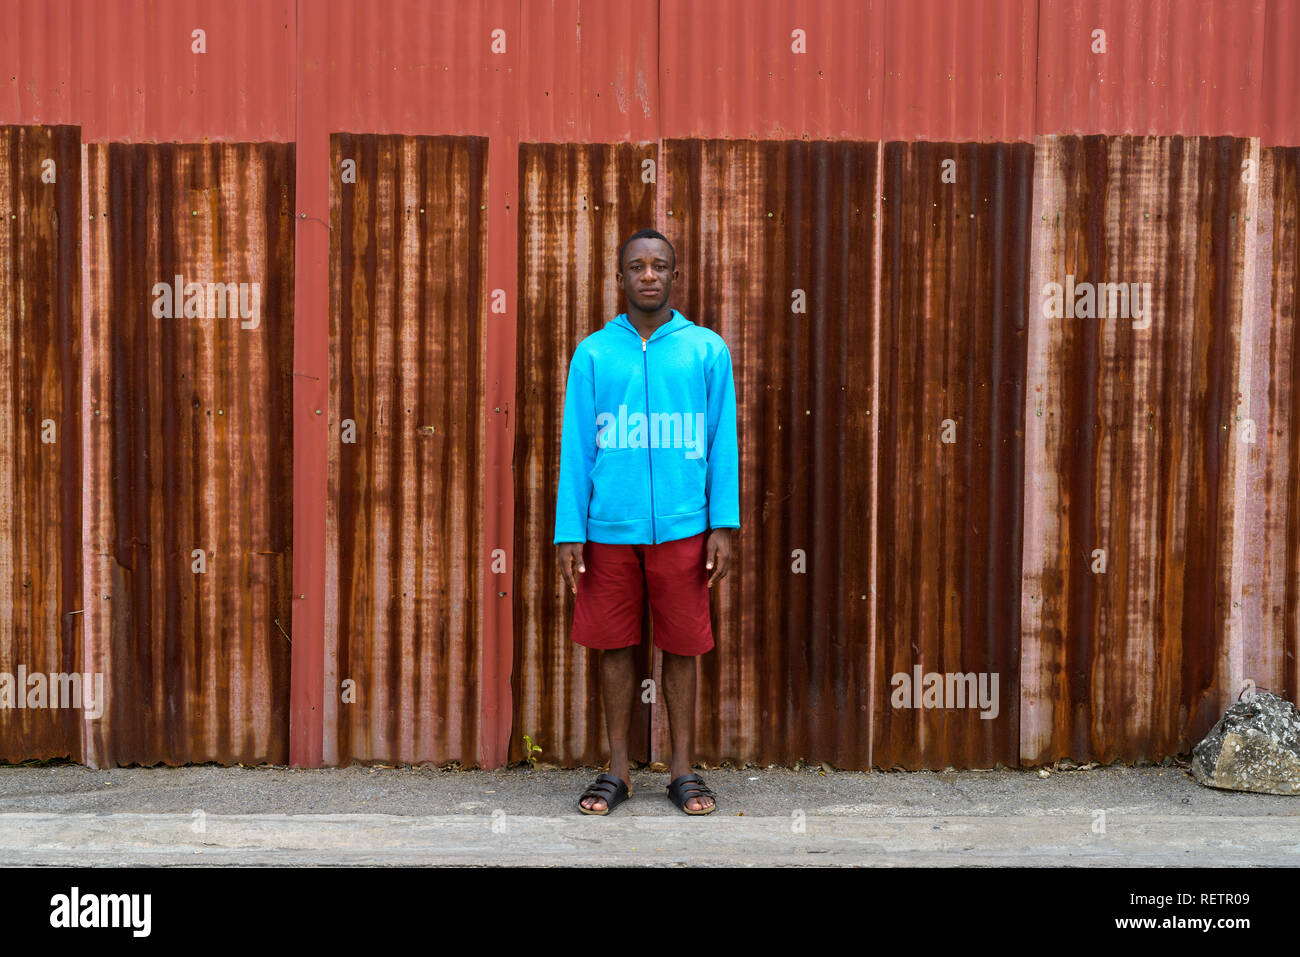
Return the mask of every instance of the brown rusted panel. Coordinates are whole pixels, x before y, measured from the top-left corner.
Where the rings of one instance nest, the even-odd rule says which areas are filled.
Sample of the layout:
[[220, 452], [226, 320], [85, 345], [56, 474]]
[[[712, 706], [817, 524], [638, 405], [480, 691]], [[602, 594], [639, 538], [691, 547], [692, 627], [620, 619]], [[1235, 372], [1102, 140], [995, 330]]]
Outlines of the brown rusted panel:
[[1029, 144], [888, 143], [884, 155], [880, 297], [878, 532], [874, 765], [905, 768], [980, 767], [1015, 763], [1018, 755], [1018, 635], [1023, 449], [1020, 427], [1023, 401], [1028, 246], [1033, 150]]
[[[1288, 515], [1285, 535], [1275, 536], [1285, 542], [1285, 578], [1275, 587], [1283, 605], [1277, 627], [1265, 627], [1262, 632], [1269, 637], [1282, 635], [1282, 648], [1272, 655], [1277, 664], [1272, 678], [1280, 684], [1286, 697], [1293, 702], [1300, 699], [1300, 388], [1295, 383], [1300, 367], [1300, 271], [1300, 147], [1269, 149], [1272, 170], [1274, 233], [1271, 249], [1272, 309], [1269, 314], [1279, 326], [1290, 320], [1290, 357], [1285, 371], [1279, 370], [1271, 381], [1270, 390], [1274, 398], [1287, 392], [1289, 417], [1285, 429], [1274, 430], [1277, 437], [1269, 441], [1286, 440], [1288, 468], [1285, 473]], [[1277, 474], [1272, 481], [1280, 486], [1282, 476]]]
[[[1231, 138], [1051, 137], [1038, 141], [1033, 278], [1034, 295], [1026, 419], [1030, 497], [1027, 503], [1023, 637], [1022, 757], [1026, 762], [1153, 759], [1189, 750], [1228, 704], [1233, 641], [1233, 548], [1237, 473], [1236, 422], [1250, 190], [1241, 173], [1251, 142]], [[1140, 316], [1106, 293], [1107, 316], [1047, 317], [1042, 304], [1050, 284], [1073, 281], [1077, 299], [1087, 294], [1082, 283], [1150, 283], [1149, 315]]]
[[[84, 274], [85, 296], [87, 669], [104, 671], [108, 708], [87, 742], [87, 762], [96, 765], [204, 762], [285, 763], [288, 753], [292, 432], [291, 424], [294, 171], [293, 147], [279, 144], [135, 145], [84, 146]], [[168, 301], [165, 285], [173, 293], [179, 275], [182, 301]]]
[[82, 729], [92, 724], [101, 704], [92, 673], [84, 682], [85, 698], [73, 675], [83, 675], [81, 573], [80, 263], [80, 130], [70, 126], [0, 128], [0, 761], [62, 757], [82, 761]]
[[1294, 382], [1300, 367], [1300, 335], [1296, 335], [1300, 301], [1300, 148], [1265, 148], [1259, 155], [1257, 202], [1247, 202], [1251, 220], [1246, 236], [1253, 274], [1244, 307], [1239, 395], [1233, 425], [1241, 462], [1236, 505], [1234, 574], [1235, 627], [1229, 694], [1235, 697], [1252, 681], [1257, 688], [1275, 691], [1294, 701], [1300, 691], [1300, 539], [1300, 391]]
[[[877, 143], [848, 142], [669, 140], [663, 167], [668, 180], [663, 229], [676, 246], [682, 276], [674, 299], [685, 316], [720, 333], [730, 348], [736, 382], [740, 460], [741, 530], [733, 536], [733, 569], [712, 596], [716, 649], [701, 659], [696, 717], [696, 755], [700, 760], [790, 764], [801, 758], [848, 768], [869, 768], [872, 400]], [[667, 763], [672, 753], [662, 684], [655, 711], [653, 757]]]
[[[599, 656], [569, 641], [574, 599], [560, 578], [553, 539], [564, 399], [569, 364], [577, 344], [627, 308], [626, 299], [615, 287], [619, 244], [637, 229], [654, 225], [656, 184], [642, 181], [644, 160], [659, 161], [655, 144], [520, 144], [519, 319], [515, 457], [515, 637], [512, 693], [515, 708], [510, 760], [523, 758], [522, 735], [526, 733], [542, 750], [540, 760], [568, 765], [602, 765], [608, 758], [599, 682]], [[648, 758], [649, 709], [636, 706], [630, 738], [632, 760]], [[641, 675], [650, 676], [647, 612], [639, 666]]]
[[[360, 135], [339, 133], [331, 136], [330, 431], [326, 582], [325, 764], [381, 761], [477, 763], [482, 633], [482, 496], [485, 371], [487, 138]], [[355, 182], [344, 182], [344, 160], [355, 161]]]

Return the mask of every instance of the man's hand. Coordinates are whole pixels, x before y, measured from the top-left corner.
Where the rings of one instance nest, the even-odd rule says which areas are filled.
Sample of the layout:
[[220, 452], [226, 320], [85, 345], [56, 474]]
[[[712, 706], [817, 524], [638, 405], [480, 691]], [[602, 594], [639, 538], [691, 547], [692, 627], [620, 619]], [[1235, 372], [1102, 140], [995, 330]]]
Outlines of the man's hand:
[[712, 569], [712, 574], [708, 581], [708, 587], [712, 587], [714, 583], [725, 577], [729, 569], [731, 554], [731, 528], [720, 528], [712, 530], [707, 540], [706, 551], [707, 558], [706, 569]]
[[558, 545], [558, 560], [562, 577], [572, 592], [576, 595], [577, 587], [576, 573], [585, 573], [585, 566], [583, 560], [583, 551], [584, 543], [562, 543]]

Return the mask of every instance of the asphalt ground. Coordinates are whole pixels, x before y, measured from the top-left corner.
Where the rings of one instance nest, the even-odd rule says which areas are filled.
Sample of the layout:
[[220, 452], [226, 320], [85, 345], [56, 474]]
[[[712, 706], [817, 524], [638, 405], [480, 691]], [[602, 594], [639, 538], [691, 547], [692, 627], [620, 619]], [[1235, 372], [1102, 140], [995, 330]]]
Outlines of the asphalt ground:
[[718, 797], [718, 811], [691, 818], [675, 808], [664, 794], [668, 773], [644, 768], [633, 771], [633, 797], [605, 817], [579, 815], [575, 800], [598, 770], [531, 769], [523, 766], [487, 771], [352, 766], [339, 769], [193, 766], [94, 770], [75, 765], [0, 766], [0, 866], [234, 865], [721, 866], [1221, 866], [1300, 865], [1300, 798], [1216, 790], [1197, 785], [1180, 763], [1161, 766], [1034, 771], [851, 772], [820, 768], [698, 769]]

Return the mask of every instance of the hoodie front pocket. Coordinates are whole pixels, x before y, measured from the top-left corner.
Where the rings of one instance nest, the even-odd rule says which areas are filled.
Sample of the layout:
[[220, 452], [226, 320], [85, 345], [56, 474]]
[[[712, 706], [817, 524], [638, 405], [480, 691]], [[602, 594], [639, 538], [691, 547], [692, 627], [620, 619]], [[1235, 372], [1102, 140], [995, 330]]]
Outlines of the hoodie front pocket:
[[657, 515], [662, 518], [676, 515], [696, 513], [708, 505], [706, 493], [707, 463], [702, 457], [689, 457], [688, 450], [672, 448], [652, 449], [655, 487], [655, 503]]
[[591, 474], [592, 494], [589, 510], [589, 518], [601, 522], [615, 523], [650, 519], [651, 513], [649, 471], [650, 465], [646, 449], [604, 449], [598, 455]]

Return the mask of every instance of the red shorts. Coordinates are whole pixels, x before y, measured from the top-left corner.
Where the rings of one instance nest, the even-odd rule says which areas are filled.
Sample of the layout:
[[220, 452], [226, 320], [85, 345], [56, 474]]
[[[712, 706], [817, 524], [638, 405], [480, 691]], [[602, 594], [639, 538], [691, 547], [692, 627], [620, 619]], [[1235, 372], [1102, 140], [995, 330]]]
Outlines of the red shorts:
[[578, 584], [571, 640], [590, 649], [611, 650], [640, 644], [644, 598], [648, 586], [653, 622], [653, 644], [664, 652], [686, 656], [698, 656], [714, 648], [710, 618], [709, 571], [705, 568], [707, 531], [689, 538], [657, 544], [633, 545], [586, 542], [583, 549], [584, 572], [576, 575]]

